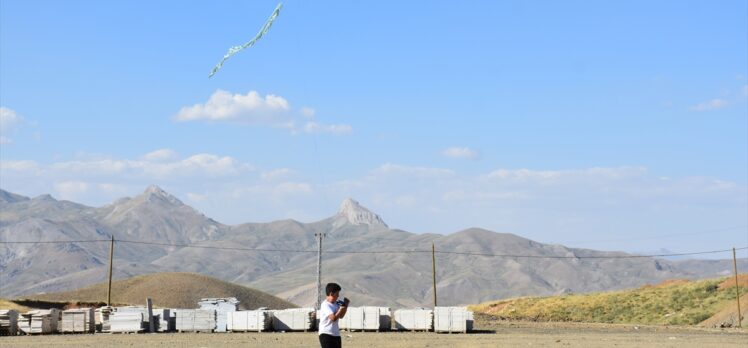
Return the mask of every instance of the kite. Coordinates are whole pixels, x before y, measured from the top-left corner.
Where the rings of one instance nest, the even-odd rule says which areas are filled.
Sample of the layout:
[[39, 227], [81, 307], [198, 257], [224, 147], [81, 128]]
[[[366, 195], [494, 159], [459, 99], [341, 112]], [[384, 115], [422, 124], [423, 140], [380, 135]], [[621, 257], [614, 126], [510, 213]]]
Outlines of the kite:
[[279, 3], [269, 18], [265, 23], [262, 28], [252, 40], [240, 46], [234, 46], [229, 48], [228, 52], [224, 55], [222, 59], [212, 70], [209, 75], [209, 78], [213, 76], [218, 70], [220, 70], [224, 62], [229, 58], [238, 52], [252, 46], [267, 33], [270, 28], [275, 20], [277, 18], [282, 7], [282, 3]]

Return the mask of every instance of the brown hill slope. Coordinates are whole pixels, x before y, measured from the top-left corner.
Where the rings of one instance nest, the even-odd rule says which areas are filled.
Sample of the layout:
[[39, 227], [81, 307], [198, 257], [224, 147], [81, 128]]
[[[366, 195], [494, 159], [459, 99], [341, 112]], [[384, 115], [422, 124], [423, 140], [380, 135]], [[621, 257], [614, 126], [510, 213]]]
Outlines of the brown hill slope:
[[[699, 325], [709, 327], [734, 327], [738, 325], [738, 306], [734, 299], [729, 305], [708, 319], [700, 323]], [[742, 327], [748, 327], [748, 320], [745, 319], [748, 317], [748, 293], [744, 290], [748, 288], [748, 274], [738, 274], [738, 284], [740, 288], [740, 305], [742, 321]], [[735, 290], [735, 277], [729, 277], [717, 286], [721, 289], [730, 289], [727, 291], [734, 292]]]
[[[470, 307], [473, 311], [511, 320], [517, 320], [606, 323], [646, 324], [653, 325], [693, 325], [701, 323], [735, 303], [735, 294], [734, 277], [732, 287], [720, 286], [728, 277], [686, 282], [680, 281], [667, 281], [659, 285], [642, 287], [627, 290], [584, 294], [576, 294], [546, 297], [527, 297], [488, 302]], [[741, 286], [741, 294], [747, 290]]]
[[[144, 305], [147, 297], [152, 298], [154, 306], [166, 308], [196, 308], [199, 299], [210, 297], [236, 297], [240, 302], [238, 306], [242, 309], [254, 309], [260, 307], [267, 307], [273, 309], [280, 309], [297, 307], [296, 305], [261, 291], [223, 281], [210, 277], [192, 273], [155, 273], [112, 282], [112, 300], [113, 304], [138, 305]], [[72, 291], [44, 294], [32, 295], [33, 299], [52, 301], [106, 301], [107, 293], [107, 283], [101, 283]]]

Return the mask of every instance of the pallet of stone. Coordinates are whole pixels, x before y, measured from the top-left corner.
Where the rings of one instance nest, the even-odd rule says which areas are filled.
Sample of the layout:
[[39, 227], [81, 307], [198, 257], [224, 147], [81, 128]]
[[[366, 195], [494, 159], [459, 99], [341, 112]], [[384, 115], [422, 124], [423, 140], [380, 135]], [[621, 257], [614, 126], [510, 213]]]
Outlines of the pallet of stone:
[[216, 314], [215, 310], [197, 309], [178, 309], [176, 315], [176, 330], [180, 332], [213, 332], [216, 327]]
[[293, 309], [275, 310], [272, 311], [272, 326], [275, 331], [303, 331], [305, 332], [313, 330], [316, 322], [316, 311], [312, 308], [291, 308]]
[[356, 331], [376, 331], [389, 330], [389, 326], [383, 323], [382, 317], [384, 313], [389, 313], [389, 309], [385, 307], [379, 307], [366, 306], [362, 307], [348, 307], [345, 317], [339, 320], [339, 327], [341, 330]]
[[109, 333], [138, 333], [144, 330], [144, 317], [142, 312], [129, 310], [122, 311], [118, 310], [111, 313], [109, 317]]
[[[167, 332], [174, 331], [173, 321], [171, 321], [171, 313], [170, 309], [155, 308], [157, 309], [152, 309], [152, 313], [154, 324], [154, 328], [155, 332]], [[136, 306], [128, 306], [124, 307], [116, 307], [114, 310], [121, 313], [141, 313], [143, 320], [143, 331], [150, 331], [150, 320], [148, 317], [148, 310], [146, 307]]]
[[392, 312], [391, 308], [387, 307], [379, 307], [380, 309], [380, 331], [390, 331], [392, 328]]
[[180, 309], [171, 308], [169, 313], [168, 326], [171, 332], [172, 331], [176, 331], [176, 317], [177, 311]]
[[0, 310], [0, 336], [13, 336], [17, 335], [18, 331], [18, 312], [14, 310], [6, 310], [2, 309], [4, 310]]
[[95, 308], [95, 317], [96, 329], [98, 332], [102, 332], [109, 333], [110, 329], [109, 317], [113, 311], [113, 307], [105, 306], [106, 307]]
[[62, 333], [95, 333], [95, 327], [94, 308], [79, 308], [77, 309], [73, 309], [63, 310], [60, 324], [59, 325], [59, 331]]
[[26, 335], [30, 334], [31, 328], [31, 318], [32, 314], [31, 314], [27, 313], [19, 313], [17, 324], [18, 334], [26, 334]]
[[174, 331], [174, 325], [172, 325], [171, 317], [171, 313], [170, 309], [152, 309], [154, 319], [155, 327], [156, 332], [169, 332]]
[[420, 308], [421, 309], [399, 309], [394, 311], [394, 317], [395, 329], [403, 331], [429, 331], [433, 329], [433, 310]]
[[473, 312], [469, 311], [464, 307], [434, 307], [434, 332], [461, 333], [466, 333], [472, 331], [473, 321]]
[[229, 298], [203, 298], [198, 303], [200, 309], [213, 310], [216, 312], [216, 325], [215, 332], [227, 332], [227, 321], [228, 313], [237, 311], [237, 305], [239, 302], [235, 297], [231, 297]]
[[270, 310], [259, 309], [257, 310], [236, 311], [227, 313], [227, 329], [232, 332], [259, 332], [270, 331], [272, 328], [273, 322], [272, 318], [273, 314]]
[[22, 315], [18, 323], [18, 327], [21, 332], [29, 335], [36, 334], [47, 334], [56, 333], [58, 329], [58, 324], [60, 316], [60, 311], [57, 309], [49, 309], [47, 310], [32, 310]]

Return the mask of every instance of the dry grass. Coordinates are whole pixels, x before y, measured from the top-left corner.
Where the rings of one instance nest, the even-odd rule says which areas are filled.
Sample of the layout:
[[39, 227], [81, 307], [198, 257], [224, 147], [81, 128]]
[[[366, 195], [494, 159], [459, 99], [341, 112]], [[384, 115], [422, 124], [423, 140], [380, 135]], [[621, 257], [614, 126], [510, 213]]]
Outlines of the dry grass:
[[31, 308], [18, 304], [10, 300], [2, 299], [0, 299], [0, 309], [15, 310], [19, 312], [20, 313], [24, 313], [31, 309]]
[[[735, 282], [735, 278], [736, 277], [733, 276], [726, 278], [723, 282], [718, 285], [721, 288], [733, 288], [734, 291]], [[746, 287], [747, 289], [748, 287], [748, 274], [738, 274], [738, 285], [742, 288]]]
[[[471, 306], [472, 311], [498, 316], [503, 319], [545, 321], [563, 321], [599, 323], [627, 323], [681, 325], [693, 325], [708, 319], [735, 301], [734, 277], [732, 287], [719, 285], [727, 278], [689, 282], [677, 281], [664, 283], [657, 286], [647, 286], [631, 290], [580, 295], [567, 295], [551, 297], [536, 297], [502, 300]], [[746, 292], [745, 288], [741, 287], [741, 293]]]
[[[113, 304], [134, 305], [145, 305], [147, 296], [153, 299], [153, 306], [165, 308], [196, 308], [199, 299], [209, 297], [235, 297], [240, 301], [239, 308], [244, 309], [253, 309], [261, 307], [267, 307], [273, 309], [280, 309], [298, 307], [294, 304], [258, 290], [226, 282], [213, 278], [192, 273], [155, 273], [112, 282], [112, 300]], [[106, 301], [107, 295], [107, 283], [101, 283], [73, 291], [36, 295], [32, 296], [34, 300], [74, 302], [93, 302]]]

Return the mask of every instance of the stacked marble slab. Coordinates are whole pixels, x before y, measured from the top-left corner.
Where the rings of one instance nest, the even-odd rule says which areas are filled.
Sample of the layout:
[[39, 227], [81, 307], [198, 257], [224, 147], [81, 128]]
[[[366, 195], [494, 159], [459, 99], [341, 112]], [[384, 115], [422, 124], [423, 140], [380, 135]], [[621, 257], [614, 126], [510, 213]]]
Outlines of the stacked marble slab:
[[394, 317], [395, 327], [397, 330], [412, 331], [429, 331], [433, 329], [433, 310], [420, 308], [422, 309], [400, 309], [394, 311]]
[[0, 336], [15, 336], [18, 331], [18, 312], [14, 310], [0, 310]]
[[272, 326], [275, 331], [308, 331], [313, 330], [316, 322], [316, 311], [312, 308], [295, 308], [291, 309], [277, 310], [272, 311]]
[[153, 319], [155, 324], [155, 330], [158, 332], [169, 332], [174, 331], [174, 326], [171, 320], [171, 309], [153, 309], [152, 311], [153, 315]]
[[56, 333], [58, 329], [58, 324], [60, 316], [60, 311], [57, 309], [50, 309], [46, 310], [33, 310], [21, 315], [18, 323], [18, 327], [20, 331], [26, 334], [45, 334]]
[[386, 307], [381, 307], [365, 306], [363, 307], [348, 307], [345, 317], [339, 320], [339, 328], [343, 330], [378, 331], [390, 330], [390, 309]]
[[139, 311], [120, 311], [119, 310], [112, 312], [109, 316], [109, 332], [114, 333], [137, 333], [142, 331], [145, 323], [143, 313]]
[[270, 331], [273, 326], [273, 313], [268, 310], [261, 309], [257, 310], [237, 311], [227, 313], [227, 330], [234, 332], [257, 332]]
[[70, 309], [62, 311], [62, 315], [61, 322], [59, 326], [59, 331], [63, 333], [94, 333], [96, 327], [93, 308], [79, 308], [77, 309]]
[[104, 307], [100, 307], [95, 310], [95, 320], [98, 331], [107, 333], [110, 332], [110, 326], [109, 317], [113, 311], [113, 307], [106, 306]]
[[176, 330], [180, 332], [213, 332], [216, 327], [216, 310], [200, 309], [178, 309], [176, 313]]
[[229, 298], [203, 298], [198, 302], [200, 309], [213, 310], [216, 312], [216, 325], [215, 332], [227, 332], [227, 323], [228, 313], [236, 311], [239, 301], [233, 297]]
[[456, 333], [460, 332], [465, 333], [472, 331], [473, 321], [473, 312], [469, 311], [464, 307], [434, 307], [434, 332], [441, 332]]

